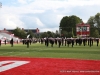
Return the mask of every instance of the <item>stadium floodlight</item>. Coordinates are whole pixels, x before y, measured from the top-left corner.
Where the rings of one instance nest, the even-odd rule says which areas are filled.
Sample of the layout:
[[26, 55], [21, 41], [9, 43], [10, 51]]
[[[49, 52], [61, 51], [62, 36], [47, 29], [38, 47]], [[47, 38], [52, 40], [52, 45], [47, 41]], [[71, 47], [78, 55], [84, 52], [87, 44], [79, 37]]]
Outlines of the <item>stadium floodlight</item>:
[[2, 8], [2, 3], [0, 1], [0, 8]]

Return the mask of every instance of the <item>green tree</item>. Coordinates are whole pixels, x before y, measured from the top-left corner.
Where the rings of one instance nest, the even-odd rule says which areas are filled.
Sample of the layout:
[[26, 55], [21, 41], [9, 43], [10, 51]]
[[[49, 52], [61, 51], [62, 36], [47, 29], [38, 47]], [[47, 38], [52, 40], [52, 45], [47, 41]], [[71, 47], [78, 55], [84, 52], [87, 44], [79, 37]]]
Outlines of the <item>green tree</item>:
[[15, 28], [13, 32], [14, 34], [14, 35], [20, 38], [24, 38], [22, 39], [26, 38], [26, 34], [25, 31], [18, 27], [16, 29]]
[[54, 32], [48, 31], [46, 32], [44, 32], [40, 34], [41, 39], [42, 38], [49, 37], [56, 37], [56, 34]]
[[40, 34], [40, 38], [44, 38], [47, 37], [47, 32], [44, 32]]
[[93, 37], [94, 37], [93, 32], [95, 32], [95, 28], [96, 29], [94, 21], [95, 17], [93, 16], [92, 16], [88, 19], [87, 24], [91, 25], [90, 26], [90, 36]]
[[54, 33], [50, 31], [47, 31], [47, 36], [50, 37], [54, 37]]
[[59, 31], [57, 29], [55, 33], [53, 33], [55, 38], [60, 37]]
[[100, 28], [100, 13], [97, 13], [94, 18], [94, 22], [96, 27], [99, 28]]
[[62, 31], [62, 36], [64, 37], [68, 37], [68, 32], [66, 31]]
[[[69, 38], [70, 36], [70, 35], [74, 34], [72, 35], [76, 35], [76, 26], [77, 24], [83, 22], [81, 21], [83, 20], [78, 17], [74, 15], [70, 16], [66, 16], [62, 18], [60, 22], [60, 26], [59, 26], [61, 30], [62, 28], [62, 31], [61, 32], [65, 31], [69, 34], [71, 34], [69, 35], [68, 36]], [[60, 33], [63, 34], [64, 34], [64, 33]], [[71, 36], [71, 37], [72, 37], [72, 36]]]
[[100, 13], [97, 13], [95, 16], [95, 21], [94, 19], [95, 25], [96, 27], [99, 32], [99, 36], [100, 34]]
[[97, 29], [93, 32], [93, 36], [96, 38], [100, 37], [99, 36], [99, 31]]
[[98, 13], [94, 16], [91, 16], [87, 22], [89, 25], [90, 23], [90, 36], [95, 37], [93, 34], [94, 31], [95, 33], [95, 30], [98, 30], [100, 36], [100, 13]]

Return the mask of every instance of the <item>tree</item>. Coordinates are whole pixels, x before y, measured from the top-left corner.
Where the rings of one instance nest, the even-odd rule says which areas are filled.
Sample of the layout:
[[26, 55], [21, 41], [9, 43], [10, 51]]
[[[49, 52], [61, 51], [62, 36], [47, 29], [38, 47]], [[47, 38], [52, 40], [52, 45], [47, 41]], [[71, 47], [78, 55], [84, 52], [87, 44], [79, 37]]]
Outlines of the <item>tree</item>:
[[100, 37], [99, 36], [99, 31], [97, 29], [93, 32], [93, 36], [96, 38]]
[[20, 38], [24, 38], [22, 39], [26, 38], [26, 34], [24, 30], [21, 30], [21, 28], [17, 27], [13, 32], [15, 36], [18, 36]]
[[56, 37], [56, 34], [54, 32], [48, 31], [47, 32], [41, 33], [40, 36], [41, 38], [50, 37]]
[[47, 37], [47, 32], [44, 32], [40, 34], [40, 38], [44, 38]]
[[92, 16], [88, 19], [87, 23], [90, 25], [90, 36], [93, 37], [94, 37], [93, 32], [95, 32], [95, 28], [96, 29], [94, 20], [95, 18], [96, 17]]
[[[73, 34], [76, 35], [76, 24], [83, 22], [81, 21], [83, 20], [78, 17], [74, 15], [70, 16], [66, 16], [62, 18], [60, 22], [60, 26], [59, 26], [61, 30], [62, 28], [62, 32], [64, 31], [65, 31], [69, 34], [71, 35], [68, 35], [68, 37]], [[62, 34], [64, 33], [61, 33], [61, 35]]]
[[97, 13], [95, 16], [95, 24], [99, 32], [99, 36], [100, 34], [100, 13]]
[[62, 37], [68, 37], [68, 32], [66, 31], [62, 31], [63, 35], [62, 33]]
[[99, 28], [100, 28], [100, 13], [97, 13], [94, 18], [94, 22], [96, 27]]
[[53, 33], [54, 32], [48, 31], [47, 32], [47, 37], [53, 37], [54, 36]]
[[87, 22], [89, 25], [90, 23], [90, 36], [95, 37], [93, 34], [94, 31], [95, 33], [95, 30], [98, 30], [100, 36], [100, 13], [98, 13], [94, 16], [91, 16]]
[[60, 37], [59, 31], [57, 29], [56, 32], [55, 31], [54, 36], [55, 38]]

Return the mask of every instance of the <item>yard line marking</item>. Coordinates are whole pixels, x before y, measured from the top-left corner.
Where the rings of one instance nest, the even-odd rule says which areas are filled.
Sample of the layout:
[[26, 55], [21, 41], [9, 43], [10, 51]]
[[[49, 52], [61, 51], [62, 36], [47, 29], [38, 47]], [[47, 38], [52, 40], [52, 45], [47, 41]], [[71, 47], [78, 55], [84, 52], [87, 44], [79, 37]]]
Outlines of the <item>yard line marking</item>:
[[8, 53], [4, 53], [0, 54], [1, 55], [3, 55], [12, 53], [14, 52], [6, 52]]
[[12, 55], [8, 55], [11, 56], [16, 56], [24, 54], [28, 54], [30, 52], [22, 52], [24, 53], [19, 53]]

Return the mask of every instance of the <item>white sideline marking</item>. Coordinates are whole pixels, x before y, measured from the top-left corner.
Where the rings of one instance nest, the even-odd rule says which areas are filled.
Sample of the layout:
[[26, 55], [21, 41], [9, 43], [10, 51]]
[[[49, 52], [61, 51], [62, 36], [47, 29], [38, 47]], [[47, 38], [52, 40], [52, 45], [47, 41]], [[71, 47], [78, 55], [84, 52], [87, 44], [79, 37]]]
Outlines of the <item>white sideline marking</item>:
[[[17, 52], [8, 52], [0, 54], [0, 55], [11, 54], [11, 55], [8, 56], [14, 56], [24, 54], [30, 53], [28, 52], [21, 51], [24, 53], [19, 53], [12, 55], [13, 54], [11, 53], [15, 53]], [[28, 50], [27, 49], [27, 51], [28, 51]]]

